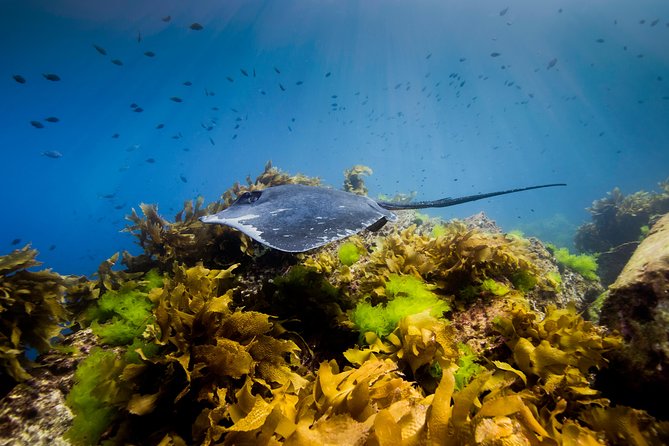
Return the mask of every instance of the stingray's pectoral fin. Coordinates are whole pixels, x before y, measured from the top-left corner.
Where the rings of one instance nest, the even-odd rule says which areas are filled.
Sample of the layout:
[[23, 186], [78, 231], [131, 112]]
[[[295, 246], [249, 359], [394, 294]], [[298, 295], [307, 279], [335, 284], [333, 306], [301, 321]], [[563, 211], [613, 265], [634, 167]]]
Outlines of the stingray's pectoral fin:
[[388, 221], [385, 217], [383, 217], [370, 226], [366, 229], [372, 232], [375, 232], [381, 229]]

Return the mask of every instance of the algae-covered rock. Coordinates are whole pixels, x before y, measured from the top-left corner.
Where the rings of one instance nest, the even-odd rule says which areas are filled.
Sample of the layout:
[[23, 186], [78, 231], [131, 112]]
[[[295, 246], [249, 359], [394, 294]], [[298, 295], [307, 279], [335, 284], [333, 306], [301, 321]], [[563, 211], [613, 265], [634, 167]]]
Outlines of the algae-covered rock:
[[616, 281], [610, 288], [609, 295], [602, 308], [601, 319], [602, 323], [621, 332], [625, 339], [625, 346], [614, 357], [612, 366], [604, 379], [607, 386], [629, 404], [645, 407], [664, 416], [669, 415], [669, 407], [667, 403], [669, 396], [669, 357], [669, 214], [666, 214], [653, 226], [648, 236], [639, 246]]
[[[195, 216], [226, 205], [240, 190], [260, 188], [279, 182], [311, 181], [304, 177], [287, 175], [268, 165], [256, 182], [235, 186], [205, 208], [202, 202], [188, 204], [171, 224], [147, 206], [143, 218], [133, 215], [131, 231], [145, 250], [139, 257], [123, 256], [127, 270], [113, 269], [117, 255], [102, 263], [96, 280], [67, 281], [67, 308], [73, 331], [60, 345], [62, 373], [52, 372], [43, 385], [32, 381], [14, 389], [23, 392], [12, 401], [0, 401], [0, 443], [62, 444], [65, 437], [73, 444], [247, 445], [357, 444], [361, 445], [500, 444], [556, 445], [563, 444], [666, 444], [669, 440], [669, 426], [643, 412], [608, 399], [593, 385], [595, 375], [607, 366], [609, 355], [621, 347], [621, 337], [580, 316], [593, 282], [561, 265], [541, 241], [504, 233], [482, 213], [468, 220], [446, 222], [409, 211], [398, 211], [398, 219], [376, 232], [368, 231], [307, 253], [292, 255], [259, 249], [235, 231], [205, 233]], [[48, 355], [38, 358], [34, 377], [58, 362]], [[66, 342], [87, 335], [83, 346], [71, 346]], [[54, 401], [53, 406], [32, 404], [44, 398]]]

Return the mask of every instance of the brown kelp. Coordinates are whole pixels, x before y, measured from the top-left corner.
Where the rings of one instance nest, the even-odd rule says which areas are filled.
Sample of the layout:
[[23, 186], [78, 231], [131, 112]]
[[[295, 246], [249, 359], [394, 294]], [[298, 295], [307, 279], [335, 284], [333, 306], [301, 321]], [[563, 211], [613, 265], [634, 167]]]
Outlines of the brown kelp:
[[307, 254], [281, 255], [259, 249], [234, 231], [224, 228], [205, 229], [196, 216], [225, 207], [238, 192], [278, 182], [317, 182], [305, 177], [292, 177], [269, 166], [257, 181], [234, 186], [212, 205], [187, 204], [173, 223], [159, 217], [154, 207], [147, 207], [143, 217], [133, 213], [131, 230], [145, 251], [139, 257], [124, 256], [125, 270], [112, 269], [118, 255], [103, 264], [94, 280], [80, 280], [70, 288], [74, 330], [92, 330], [97, 343], [74, 355], [82, 357], [67, 401], [76, 416], [67, 436], [73, 444], [172, 444], [233, 445], [246, 444], [459, 445], [660, 444], [669, 440], [669, 426], [642, 411], [618, 405], [604, 397], [594, 385], [596, 374], [607, 365], [609, 355], [621, 347], [621, 336], [582, 318], [577, 310], [578, 298], [557, 308], [543, 302], [567, 302], [554, 259], [540, 243], [490, 230], [495, 225], [443, 222], [405, 211], [378, 232], [366, 232]]

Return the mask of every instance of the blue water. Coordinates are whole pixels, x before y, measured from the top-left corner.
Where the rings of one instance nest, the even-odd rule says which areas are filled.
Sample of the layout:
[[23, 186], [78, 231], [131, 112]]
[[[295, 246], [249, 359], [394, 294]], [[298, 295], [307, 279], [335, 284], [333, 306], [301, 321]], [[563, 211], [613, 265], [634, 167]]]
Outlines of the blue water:
[[[669, 174], [669, 3], [662, 1], [374, 1], [173, 1], [0, 0], [0, 102], [2, 162], [0, 168], [3, 203], [0, 245], [2, 254], [30, 242], [46, 266], [64, 274], [90, 274], [103, 259], [122, 249], [137, 250], [132, 236], [122, 232], [127, 214], [142, 202], [158, 204], [160, 213], [171, 219], [185, 201], [202, 194], [209, 203], [234, 182], [259, 174], [267, 160], [289, 172], [321, 177], [327, 185], [341, 186], [344, 169], [359, 163], [375, 169], [368, 181], [371, 195], [416, 191], [419, 199], [432, 199], [551, 182], [568, 182], [568, 187], [527, 192], [430, 212], [447, 218], [464, 217], [483, 210], [506, 230], [519, 228], [564, 242], [573, 234], [574, 227], [590, 218], [584, 209], [617, 185], [625, 192], [651, 190]], [[42, 73], [57, 73], [61, 81], [47, 81]], [[61, 153], [60, 159], [41, 155], [47, 150]], [[11, 78], [18, 73], [27, 80], [24, 85]], [[51, 115], [60, 119], [55, 124], [43, 120]], [[45, 128], [35, 128], [29, 121], [40, 121]], [[100, 54], [93, 45], [105, 48], [107, 55]], [[202, 30], [189, 28], [196, 21]]]

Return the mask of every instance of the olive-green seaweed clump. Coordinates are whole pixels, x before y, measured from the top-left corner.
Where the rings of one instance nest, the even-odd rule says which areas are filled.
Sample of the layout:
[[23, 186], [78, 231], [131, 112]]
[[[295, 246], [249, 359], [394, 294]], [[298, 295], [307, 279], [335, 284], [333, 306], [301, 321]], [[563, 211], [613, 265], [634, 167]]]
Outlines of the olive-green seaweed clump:
[[637, 241], [642, 232], [642, 228], [649, 225], [654, 217], [669, 212], [669, 179], [659, 183], [660, 192], [652, 192], [640, 191], [626, 195], [617, 188], [608, 193], [607, 197], [594, 201], [592, 205], [588, 210], [592, 216], [592, 221], [579, 227], [575, 239], [575, 245], [578, 251], [594, 253], [607, 251], [624, 243]]
[[[67, 437], [75, 444], [251, 445], [354, 444], [360, 445], [441, 444], [453, 445], [666, 444], [669, 440], [669, 427], [644, 413], [609, 401], [592, 385], [596, 372], [607, 366], [607, 354], [621, 347], [621, 337], [585, 320], [572, 308], [545, 308], [542, 316], [526, 298], [533, 293], [555, 293], [554, 281], [535, 264], [533, 254], [522, 240], [450, 223], [431, 234], [431, 226], [388, 226], [378, 233], [364, 233], [345, 242], [293, 257], [270, 256], [277, 265], [251, 255], [241, 238], [218, 228], [209, 233], [195, 222], [195, 207], [185, 224], [149, 228], [146, 219], [137, 218], [136, 235], [146, 236], [144, 257], [126, 258], [127, 271], [113, 271], [114, 257], [100, 267], [98, 280], [69, 287], [80, 326], [118, 325], [117, 334], [100, 340], [117, 345], [94, 349], [79, 365], [68, 401], [76, 417]], [[275, 181], [302, 181], [267, 169], [261, 181], [247, 187], [262, 187]], [[338, 248], [349, 242], [358, 249], [359, 257], [348, 266], [340, 257]]]
[[31, 377], [26, 368], [25, 350], [31, 347], [43, 354], [51, 347], [51, 339], [59, 335], [67, 314], [64, 304], [65, 278], [48, 270], [34, 271], [28, 270], [42, 264], [35, 260], [37, 251], [26, 246], [0, 258], [0, 381], [7, 382], [5, 376], [14, 381], [21, 381]]

